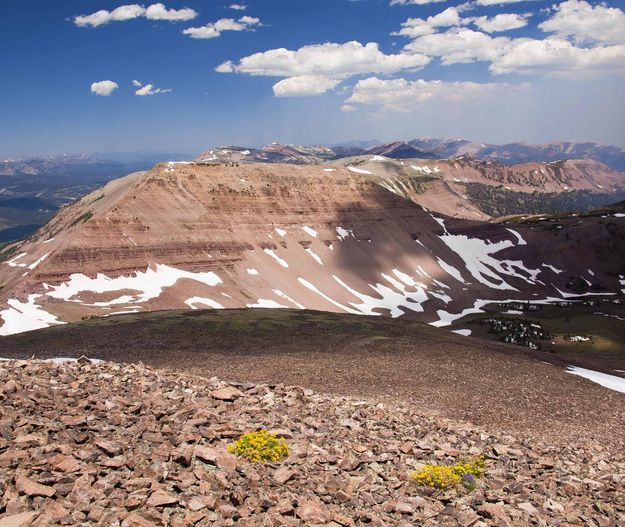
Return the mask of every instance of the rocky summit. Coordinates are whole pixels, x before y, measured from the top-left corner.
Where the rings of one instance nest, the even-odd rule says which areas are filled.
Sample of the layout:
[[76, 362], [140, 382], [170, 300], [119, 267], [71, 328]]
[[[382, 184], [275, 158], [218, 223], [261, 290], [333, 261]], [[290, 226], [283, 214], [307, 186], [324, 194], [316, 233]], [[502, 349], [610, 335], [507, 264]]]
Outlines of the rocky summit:
[[[598, 444], [558, 447], [505, 435], [493, 435], [468, 423], [448, 420], [406, 403], [321, 395], [305, 388], [281, 385], [229, 384], [215, 378], [207, 379], [151, 369], [139, 364], [94, 363], [84, 358], [74, 362], [8, 361], [0, 363], [0, 527], [59, 525], [136, 526], [244, 525], [258, 526], [323, 525], [336, 527], [360, 525], [523, 526], [625, 526], [625, 459], [622, 451], [611, 451]], [[447, 464], [477, 454], [486, 456], [486, 472], [472, 492], [456, 490], [436, 491], [419, 487], [410, 479], [411, 472], [427, 463]], [[241, 434], [265, 428], [286, 439], [291, 452], [282, 462], [255, 465], [229, 454], [226, 447]]]

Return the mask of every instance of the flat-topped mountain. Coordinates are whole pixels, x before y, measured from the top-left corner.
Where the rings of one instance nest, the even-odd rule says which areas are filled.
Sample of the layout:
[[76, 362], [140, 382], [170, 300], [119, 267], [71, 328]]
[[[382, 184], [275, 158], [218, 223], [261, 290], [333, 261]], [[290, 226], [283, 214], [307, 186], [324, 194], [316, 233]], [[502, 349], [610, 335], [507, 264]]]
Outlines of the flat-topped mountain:
[[409, 143], [397, 142], [375, 146], [366, 151], [358, 147], [341, 147], [336, 150], [321, 146], [309, 147], [273, 143], [260, 149], [251, 149], [240, 147], [224, 147], [208, 150], [197, 157], [195, 161], [209, 164], [230, 163], [241, 164], [260, 163], [264, 164], [281, 163], [308, 165], [351, 166], [352, 170], [376, 177], [383, 186], [435, 211], [455, 217], [481, 220], [513, 214], [571, 212], [585, 212], [610, 203], [625, 196], [625, 174], [593, 159], [562, 159], [554, 161], [537, 161], [509, 164], [478, 156], [476, 148], [469, 148], [463, 140], [449, 141], [428, 140], [419, 146], [441, 150], [441, 145], [446, 147], [441, 153], [464, 152], [457, 156], [441, 159], [438, 153], [416, 148]]
[[32, 238], [4, 249], [0, 266], [2, 335], [92, 316], [170, 308], [290, 307], [373, 315], [410, 316], [442, 326], [493, 301], [512, 299], [539, 300], [583, 293], [620, 293], [625, 222], [619, 215], [566, 218], [555, 224], [549, 219], [516, 225], [482, 224], [453, 219], [429, 211], [398, 193], [388, 190], [362, 168], [278, 165], [231, 166], [172, 162], [114, 181], [63, 210]]

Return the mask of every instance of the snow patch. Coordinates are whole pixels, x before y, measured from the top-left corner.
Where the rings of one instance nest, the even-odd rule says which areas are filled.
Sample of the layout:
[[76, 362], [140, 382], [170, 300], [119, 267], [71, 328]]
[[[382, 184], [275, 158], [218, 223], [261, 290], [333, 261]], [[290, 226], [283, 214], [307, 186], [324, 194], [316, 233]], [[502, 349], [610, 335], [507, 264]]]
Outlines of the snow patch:
[[16, 299], [8, 299], [8, 309], [0, 311], [0, 317], [5, 321], [0, 330], [0, 335], [4, 336], [43, 328], [64, 323], [58, 320], [57, 317], [45, 311], [41, 306], [37, 305], [36, 300], [43, 295], [37, 294], [31, 294], [24, 303]]
[[516, 237], [518, 242], [517, 244], [518, 246], [523, 245], [527, 245], [527, 243], [518, 232], [512, 229], [505, 229], [508, 231]]
[[321, 265], [323, 265], [323, 262], [321, 258], [317, 254], [313, 252], [312, 248], [308, 247], [310, 248], [305, 249], [307, 253]]
[[297, 302], [290, 297], [285, 293], [280, 290], [274, 288], [273, 292], [278, 296], [286, 300], [294, 305], [299, 309], [305, 309], [305, 307], [301, 304]]
[[468, 283], [463, 279], [459, 270], [437, 257], [437, 261], [440, 267], [451, 276], [460, 282], [466, 285]]
[[32, 270], [33, 269], [35, 269], [41, 262], [47, 258], [50, 253], [47, 253], [41, 257], [37, 260], [29, 265], [28, 268]]
[[319, 235], [319, 233], [315, 230], [311, 228], [308, 226], [303, 226], [302, 229], [304, 232], [313, 237], [317, 238]]
[[352, 288], [335, 275], [333, 277], [335, 281], [353, 295], [360, 300], [360, 303], [350, 302], [350, 305], [356, 309], [361, 313], [367, 315], [380, 315], [374, 310], [379, 309], [389, 310], [391, 317], [396, 318], [406, 313], [401, 307], [417, 312], [423, 312], [421, 304], [428, 299], [424, 289], [417, 286], [416, 291], [412, 292], [407, 291], [404, 285], [400, 282], [387, 275], [382, 274], [383, 278], [390, 282], [399, 292], [379, 283], [374, 285], [368, 284], [380, 297], [375, 297], [360, 292]]
[[462, 258], [469, 273], [481, 283], [494, 289], [516, 291], [517, 289], [508, 284], [500, 275], [511, 276], [525, 281], [530, 284], [535, 284], [540, 270], [526, 268], [522, 261], [498, 260], [491, 255], [515, 245], [509, 240], [505, 240], [495, 243], [491, 243], [478, 238], [470, 238], [465, 235], [452, 235], [447, 233], [439, 237], [448, 247]]
[[348, 170], [355, 173], [367, 175], [373, 175], [372, 172], [369, 171], [364, 169], [360, 169], [352, 166], [347, 166]]
[[289, 267], [288, 263], [284, 260], [279, 257], [273, 250], [266, 248], [265, 250], [264, 248], [264, 252], [276, 260], [282, 267], [287, 268]]
[[604, 387], [618, 392], [625, 393], [625, 378], [607, 374], [575, 366], [568, 366], [567, 373], [580, 376], [598, 384]]
[[[124, 290], [138, 291], [139, 293], [132, 296], [131, 303], [143, 303], [160, 296], [164, 288], [173, 286], [180, 279], [187, 279], [199, 282], [209, 286], [215, 286], [223, 282], [214, 272], [191, 272], [179, 269], [162, 264], [156, 264], [155, 268], [148, 267], [145, 272], [138, 271], [130, 275], [111, 278], [101, 273], [97, 274], [95, 278], [91, 278], [83, 274], [72, 274], [69, 281], [57, 286], [47, 286], [51, 290], [45, 295], [58, 299], [68, 301], [78, 301], [72, 298], [85, 291], [100, 294]], [[99, 303], [103, 305], [109, 305], [117, 301]]]
[[354, 314], [363, 314], [358, 311], [354, 309], [348, 307], [336, 301], [318, 289], [316, 286], [305, 279], [298, 276], [298, 282], [308, 289], [319, 295], [321, 297], [335, 306], [349, 313]]
[[213, 300], [212, 299], [195, 296], [185, 301], [185, 304], [189, 306], [193, 310], [199, 309], [196, 304], [202, 304], [210, 307], [214, 309], [224, 309], [224, 306]]
[[350, 229], [346, 229], [340, 226], [339, 225], [336, 229], [338, 239], [341, 241], [345, 240], [346, 238], [351, 236], [351, 237], [355, 238], [355, 237], [352, 230]]
[[28, 254], [24, 252], [19, 254], [10, 260], [6, 262], [5, 263], [5, 264], [10, 266], [11, 267], [26, 267], [27, 264], [23, 263], [18, 264], [17, 265], [16, 260], [20, 259], [27, 255]]

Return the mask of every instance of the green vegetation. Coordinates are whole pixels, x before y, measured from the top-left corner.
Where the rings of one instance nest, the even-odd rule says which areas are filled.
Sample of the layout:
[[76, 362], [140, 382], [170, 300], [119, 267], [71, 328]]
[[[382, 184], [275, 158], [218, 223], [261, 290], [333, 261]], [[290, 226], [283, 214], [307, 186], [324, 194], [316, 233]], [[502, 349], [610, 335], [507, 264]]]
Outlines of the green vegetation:
[[70, 228], [78, 224], [79, 223], [88, 221], [93, 215], [92, 211], [88, 211], [78, 217], [70, 224]]
[[95, 198], [88, 203], [87, 206], [89, 206], [98, 201], [104, 198], [105, 196], [105, 194], [101, 194]]
[[551, 214], [569, 212], [586, 212], [612, 203], [624, 197], [625, 192], [607, 193], [595, 193], [585, 190], [579, 190], [558, 193], [552, 192], [538, 192], [528, 193], [509, 190], [502, 186], [494, 186], [477, 183], [465, 183], [467, 197], [481, 210], [487, 214], [494, 217], [522, 214]]
[[415, 193], [420, 194], [425, 193], [430, 187], [429, 183], [439, 180], [440, 178], [434, 176], [422, 175], [411, 175], [401, 180], [415, 192]]
[[[601, 302], [597, 305], [572, 304], [565, 307], [559, 307], [555, 305], [542, 305], [539, 311], [531, 313], [532, 322], [540, 325], [542, 330], [550, 335], [549, 340], [542, 340], [540, 346], [541, 352], [561, 358], [567, 363], [579, 362], [592, 369], [606, 370], [621, 369], [625, 356], [624, 344], [625, 336], [625, 306]], [[454, 323], [453, 328], [466, 328], [468, 323], [472, 331], [472, 336], [492, 340], [500, 340], [500, 335], [492, 331], [488, 319], [500, 318], [500, 308], [493, 304], [485, 308], [486, 313], [470, 315]], [[589, 341], [573, 342], [567, 337], [580, 335], [590, 337]], [[528, 324], [527, 315], [512, 317], [508, 315], [506, 319], [516, 318], [520, 323]]]
[[2, 252], [0, 252], [0, 262], [6, 261], [10, 259], [17, 251], [19, 246], [15, 244], [6, 249], [3, 248]]

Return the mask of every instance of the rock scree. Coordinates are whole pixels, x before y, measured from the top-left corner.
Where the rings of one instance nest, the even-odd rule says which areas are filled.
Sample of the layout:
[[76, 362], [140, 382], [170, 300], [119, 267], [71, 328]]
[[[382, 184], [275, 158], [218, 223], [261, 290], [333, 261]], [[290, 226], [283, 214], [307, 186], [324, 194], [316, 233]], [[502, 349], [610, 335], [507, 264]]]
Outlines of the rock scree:
[[[311, 390], [281, 385], [229, 384], [216, 378], [206, 379], [147, 368], [141, 364], [93, 363], [83, 357], [76, 362], [7, 361], [0, 364], [0, 527], [58, 525], [137, 526], [245, 525], [250, 526], [328, 525], [333, 527], [363, 525], [522, 526], [625, 525], [625, 457], [593, 442], [581, 447], [557, 447], [504, 435], [493, 435], [469, 424], [437, 417], [418, 407], [318, 394]], [[410, 472], [428, 463], [443, 464], [482, 454], [487, 457], [486, 472], [474, 491], [459, 490], [437, 491], [420, 487], [410, 480]], [[238, 435], [264, 428], [286, 438], [290, 451], [287, 458], [272, 464], [253, 464], [229, 454], [226, 448]]]

